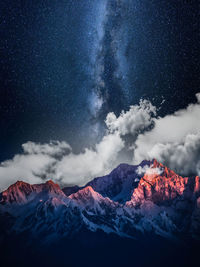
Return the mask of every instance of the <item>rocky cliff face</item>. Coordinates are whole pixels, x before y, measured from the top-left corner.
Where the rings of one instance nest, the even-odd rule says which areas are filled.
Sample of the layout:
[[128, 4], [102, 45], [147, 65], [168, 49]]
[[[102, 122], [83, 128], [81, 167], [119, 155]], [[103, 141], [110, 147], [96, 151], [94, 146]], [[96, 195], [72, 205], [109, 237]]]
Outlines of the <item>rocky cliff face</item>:
[[178, 175], [173, 171], [154, 160], [152, 164], [151, 168], [146, 171], [140, 181], [137, 187], [134, 191], [129, 202], [128, 201], [126, 205], [139, 206], [146, 201], [150, 201], [158, 205], [165, 205], [170, 204], [174, 200], [181, 197], [181, 196], [186, 199], [194, 198], [199, 195], [200, 191], [200, 177], [182, 177]]
[[61, 189], [57, 184], [50, 180], [43, 184], [36, 185], [32, 185], [20, 181], [12, 185], [1, 194], [0, 205], [0, 218], [2, 222], [6, 218], [8, 227], [3, 223], [4, 230], [8, 235], [25, 233], [34, 237], [39, 238], [45, 242], [54, 240], [58, 240], [64, 236], [71, 237], [78, 232], [87, 231], [95, 232], [100, 230], [106, 233], [113, 233], [119, 236], [133, 238], [137, 238], [147, 235], [158, 235], [164, 238], [184, 240], [185, 238], [194, 239], [200, 239], [200, 177], [182, 177], [155, 160], [153, 161], [144, 161], [140, 165], [134, 166], [123, 164], [120, 165], [108, 175], [94, 179], [85, 186], [81, 188], [77, 187]]

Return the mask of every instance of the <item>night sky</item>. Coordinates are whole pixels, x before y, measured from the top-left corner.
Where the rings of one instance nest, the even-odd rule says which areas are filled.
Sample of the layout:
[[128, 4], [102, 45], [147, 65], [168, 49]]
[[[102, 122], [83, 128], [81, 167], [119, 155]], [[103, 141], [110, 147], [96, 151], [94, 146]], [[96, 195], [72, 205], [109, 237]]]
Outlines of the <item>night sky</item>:
[[149, 99], [153, 104], [160, 108], [159, 115], [163, 116], [185, 107], [190, 103], [195, 101], [195, 93], [199, 92], [200, 63], [199, 59], [199, 1], [139, 0], [47, 0], [43, 1], [29, 0], [2, 0], [0, 4], [0, 51], [1, 55], [0, 74], [0, 161], [7, 159], [21, 151], [21, 144], [28, 141], [41, 142], [48, 142], [52, 140], [63, 140], [69, 142], [76, 152], [97, 142], [103, 135], [105, 130], [104, 121], [107, 113], [113, 110], [118, 116], [122, 109], [127, 110], [130, 105], [138, 103], [141, 98]]

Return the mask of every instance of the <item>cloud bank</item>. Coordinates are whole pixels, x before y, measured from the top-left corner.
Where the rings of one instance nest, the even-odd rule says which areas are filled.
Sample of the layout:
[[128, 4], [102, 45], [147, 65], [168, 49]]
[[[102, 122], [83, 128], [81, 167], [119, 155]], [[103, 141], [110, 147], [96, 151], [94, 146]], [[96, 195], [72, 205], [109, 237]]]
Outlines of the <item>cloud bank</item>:
[[200, 133], [196, 134], [189, 134], [185, 137], [183, 141], [178, 142], [164, 143], [165, 144], [159, 143], [155, 144], [148, 153], [149, 158], [154, 158], [168, 166], [177, 172], [183, 175], [200, 175]]
[[76, 154], [73, 153], [70, 146], [65, 142], [50, 142], [50, 144], [41, 144], [32, 142], [28, 142], [22, 145], [24, 153], [20, 155], [16, 155], [13, 159], [1, 163], [0, 168], [0, 186], [2, 190], [19, 179], [31, 183], [38, 183], [48, 179], [52, 179], [62, 184], [77, 184], [82, 185], [97, 175], [102, 175], [111, 170], [110, 168], [114, 163], [119, 152], [125, 144], [118, 134], [111, 134], [104, 137], [100, 143], [96, 145], [94, 149], [85, 149], [84, 153]]
[[134, 153], [133, 163], [139, 162], [145, 158], [147, 159], [151, 159], [155, 158], [159, 161], [168, 166], [179, 173], [183, 175], [189, 175], [194, 174], [200, 175], [199, 169], [200, 159], [200, 145], [199, 141], [200, 133], [200, 94], [196, 94], [197, 102], [196, 104], [191, 104], [185, 109], [180, 110], [174, 113], [175, 114], [168, 115], [162, 118], [154, 118], [154, 128], [150, 131], [139, 135], [135, 143], [136, 148]]
[[[197, 104], [191, 104], [185, 109], [177, 111], [173, 114], [162, 117], [157, 117], [157, 109], [148, 100], [141, 100], [139, 104], [131, 106], [128, 111], [122, 111], [118, 117], [112, 112], [108, 114], [105, 121], [107, 128], [107, 132], [101, 141], [92, 148], [87, 148], [82, 152], [76, 155], [68, 143], [64, 141], [54, 141], [44, 144], [29, 142], [22, 145], [23, 153], [15, 156], [12, 160], [5, 161], [0, 164], [0, 185], [1, 191], [18, 180], [23, 180], [32, 183], [40, 183], [50, 178], [63, 185], [83, 185], [93, 178], [107, 173], [123, 161], [123, 153], [127, 153], [130, 157], [126, 162], [131, 163], [139, 163], [145, 159], [156, 159], [184, 176], [191, 175], [200, 175], [200, 94], [197, 94]], [[138, 170], [139, 173], [149, 170]], [[156, 170], [159, 174], [161, 170]]]

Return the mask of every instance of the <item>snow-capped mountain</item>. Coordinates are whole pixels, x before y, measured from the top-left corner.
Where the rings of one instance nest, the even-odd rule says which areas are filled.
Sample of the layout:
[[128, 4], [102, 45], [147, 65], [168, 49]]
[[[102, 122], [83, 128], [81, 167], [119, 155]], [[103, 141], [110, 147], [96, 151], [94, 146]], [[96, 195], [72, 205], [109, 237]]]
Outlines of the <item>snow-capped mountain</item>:
[[4, 205], [7, 204], [25, 204], [30, 201], [39, 197], [46, 197], [59, 195], [63, 197], [65, 197], [65, 196], [64, 192], [60, 189], [59, 185], [56, 184], [52, 181], [50, 180], [43, 184], [41, 184], [31, 185], [22, 181], [18, 181], [14, 184], [12, 185], [6, 190], [2, 192], [1, 197], [0, 204]]
[[78, 186], [62, 189], [56, 184], [50, 180], [43, 184], [33, 185], [20, 181], [17, 182], [1, 193], [0, 200], [0, 216], [1, 222], [5, 222], [5, 217], [7, 223], [1, 223], [5, 239], [8, 234], [8, 236], [25, 234], [29, 237], [39, 238], [43, 242], [52, 242], [64, 237], [71, 238], [76, 234], [87, 230], [92, 232], [101, 231], [105, 233], [112, 233], [118, 236], [136, 239], [142, 236], [154, 235], [173, 240], [194, 239], [200, 239], [200, 177], [181, 177], [173, 171], [155, 160], [151, 161], [143, 161], [140, 165], [134, 166], [125, 164], [121, 164], [108, 175], [96, 178], [83, 187], [79, 188]]

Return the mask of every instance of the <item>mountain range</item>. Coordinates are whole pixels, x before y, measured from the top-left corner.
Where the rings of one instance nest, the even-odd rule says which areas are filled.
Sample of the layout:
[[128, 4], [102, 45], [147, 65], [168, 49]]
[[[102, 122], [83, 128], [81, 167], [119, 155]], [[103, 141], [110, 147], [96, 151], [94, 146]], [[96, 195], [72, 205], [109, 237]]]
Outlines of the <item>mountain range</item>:
[[191, 244], [195, 243], [199, 244], [200, 236], [200, 177], [182, 177], [170, 169], [154, 159], [154, 160], [141, 162], [141, 164], [134, 166], [126, 164], [121, 164], [108, 175], [94, 179], [82, 187], [77, 186], [60, 188], [59, 185], [50, 180], [42, 184], [36, 184], [32, 185], [22, 181], [18, 181], [0, 194], [0, 243], [7, 253], [11, 242], [17, 246], [19, 240], [23, 240], [22, 244], [30, 247], [35, 244], [40, 247], [50, 247], [61, 242], [71, 242], [71, 245], [76, 239], [87, 244], [87, 236], [95, 236], [94, 241], [98, 243], [98, 238], [102, 241], [102, 236], [108, 240], [107, 237], [119, 240], [129, 240], [126, 242], [141, 242], [141, 239], [150, 244], [152, 240], [164, 240], [173, 244]]

